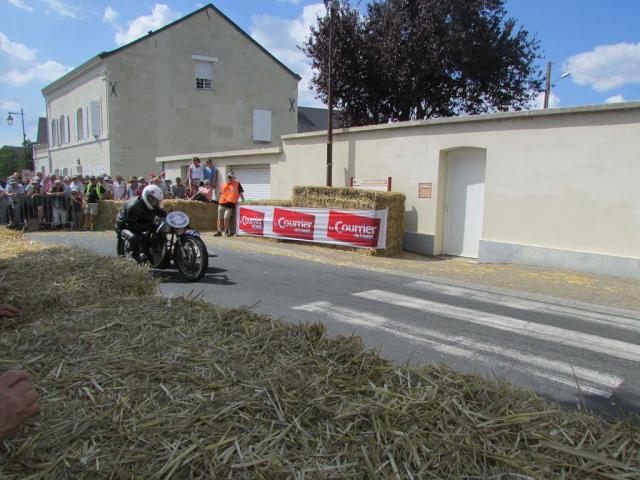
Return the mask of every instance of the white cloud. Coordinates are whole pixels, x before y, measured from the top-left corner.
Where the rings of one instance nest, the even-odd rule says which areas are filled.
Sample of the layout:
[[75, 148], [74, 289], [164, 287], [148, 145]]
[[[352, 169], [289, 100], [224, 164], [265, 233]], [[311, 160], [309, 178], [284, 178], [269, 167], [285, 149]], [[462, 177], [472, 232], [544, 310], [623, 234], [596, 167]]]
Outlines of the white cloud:
[[31, 13], [35, 9], [31, 6], [27, 4], [22, 0], [8, 0], [8, 3], [18, 8], [28, 12]]
[[115, 22], [118, 16], [119, 16], [119, 12], [114, 9], [110, 6], [107, 6], [104, 12], [102, 20], [105, 23], [107, 23], [111, 24], [115, 26]]
[[624, 95], [620, 94], [617, 94], [617, 95], [609, 97], [605, 100], [606, 105], [607, 104], [614, 103], [620, 103], [628, 101], [622, 96]]
[[[545, 92], [543, 91], [537, 94], [534, 98], [530, 105], [530, 110], [536, 110], [543, 109], [544, 105]], [[559, 107], [560, 102], [560, 98], [556, 96], [552, 91], [549, 97], [549, 101], [548, 108], [555, 108]]]
[[30, 49], [23, 44], [11, 41], [6, 35], [0, 32], [0, 50], [11, 57], [14, 60], [27, 62], [35, 60], [37, 51], [36, 49]]
[[585, 86], [589, 86], [596, 91], [604, 92], [630, 84], [640, 83], [640, 44], [621, 43], [617, 44], [596, 46], [593, 50], [575, 55], [566, 60], [563, 66], [564, 72], [570, 72], [574, 83]]
[[11, 110], [16, 111], [20, 109], [20, 104], [14, 101], [4, 100], [0, 100], [0, 110], [5, 110], [9, 111]]
[[80, 7], [71, 5], [65, 3], [60, 0], [42, 0], [43, 3], [48, 7], [47, 14], [52, 13], [56, 14], [61, 17], [77, 18], [80, 11]]
[[309, 90], [310, 81], [313, 73], [309, 61], [303, 52], [297, 47], [301, 46], [310, 32], [310, 27], [316, 23], [316, 17], [325, 13], [325, 7], [323, 3], [316, 3], [305, 6], [301, 15], [297, 18], [292, 20], [268, 15], [258, 15], [251, 18], [251, 23], [250, 33], [253, 38], [287, 66], [302, 77], [299, 87], [299, 104], [307, 106], [324, 106], [321, 102], [315, 99], [315, 93]]
[[178, 18], [179, 14], [171, 10], [169, 6], [165, 4], [157, 4], [153, 7], [151, 15], [144, 15], [136, 18], [128, 23], [127, 30], [118, 29], [115, 36], [115, 40], [118, 45], [123, 45], [147, 34], [149, 30], [154, 30], [167, 24]]
[[42, 83], [47, 83], [57, 79], [72, 69], [53, 60], [49, 60], [42, 63], [37, 63], [25, 69], [20, 70], [16, 69], [12, 69], [0, 77], [0, 81], [7, 84], [18, 87], [23, 86], [33, 81], [38, 81]]

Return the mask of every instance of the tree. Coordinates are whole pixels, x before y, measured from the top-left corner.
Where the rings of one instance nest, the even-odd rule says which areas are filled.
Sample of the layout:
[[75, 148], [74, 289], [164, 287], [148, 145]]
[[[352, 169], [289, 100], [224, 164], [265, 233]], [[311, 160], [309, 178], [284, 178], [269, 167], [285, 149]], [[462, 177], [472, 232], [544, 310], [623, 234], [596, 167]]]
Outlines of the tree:
[[25, 164], [24, 155], [24, 151], [22, 147], [3, 146], [0, 150], [0, 178], [4, 178], [16, 172], [21, 173], [23, 169], [26, 169], [31, 167], [30, 157], [29, 157], [31, 145], [28, 142], [27, 147], [27, 161]]
[[[518, 28], [516, 20], [508, 17], [503, 0], [378, 0], [367, 5], [366, 15], [361, 15], [347, 0], [343, 0], [334, 20], [334, 48], [332, 82], [335, 107], [342, 112], [344, 125], [360, 125], [517, 109], [525, 108], [541, 87], [541, 73], [533, 64], [539, 56], [539, 42], [522, 27]], [[311, 82], [321, 100], [327, 102], [329, 14], [318, 18], [302, 48], [311, 61], [314, 74]]]

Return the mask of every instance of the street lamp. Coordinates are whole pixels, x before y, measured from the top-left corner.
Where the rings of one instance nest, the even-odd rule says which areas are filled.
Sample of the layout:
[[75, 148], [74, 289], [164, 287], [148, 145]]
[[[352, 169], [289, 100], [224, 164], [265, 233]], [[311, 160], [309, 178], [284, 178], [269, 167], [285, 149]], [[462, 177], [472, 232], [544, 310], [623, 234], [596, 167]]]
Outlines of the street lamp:
[[555, 83], [562, 79], [566, 78], [572, 74], [570, 72], [566, 72], [553, 82], [551, 82], [551, 68], [552, 62], [548, 62], [547, 64], [546, 85], [545, 90], [544, 103], [543, 108], [546, 109], [548, 108], [549, 100], [551, 91], [551, 87], [555, 86]]
[[14, 122], [12, 115], [20, 115], [22, 121], [23, 145], [24, 163], [25, 167], [28, 167], [29, 163], [28, 161], [27, 163], [26, 137], [24, 123], [24, 115], [22, 107], [20, 112], [8, 112], [8, 116], [6, 120], [8, 125], [12, 126]]
[[329, 28], [329, 48], [328, 71], [328, 121], [327, 144], [327, 149], [326, 164], [327, 168], [326, 179], [326, 186], [332, 186], [332, 141], [333, 119], [333, 103], [332, 80], [332, 68], [333, 46], [333, 27], [335, 12], [339, 7], [339, 3], [338, 0], [325, 0], [325, 5], [329, 7], [330, 11]]

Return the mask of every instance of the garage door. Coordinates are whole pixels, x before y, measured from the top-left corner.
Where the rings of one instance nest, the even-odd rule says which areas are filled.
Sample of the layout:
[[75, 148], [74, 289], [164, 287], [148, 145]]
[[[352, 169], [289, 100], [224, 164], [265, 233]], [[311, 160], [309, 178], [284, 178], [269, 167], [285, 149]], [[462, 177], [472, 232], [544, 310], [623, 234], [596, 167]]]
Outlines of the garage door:
[[246, 200], [254, 200], [271, 199], [270, 170], [270, 165], [252, 165], [250, 166], [234, 166], [232, 167], [237, 179], [241, 184], [244, 190], [244, 196]]

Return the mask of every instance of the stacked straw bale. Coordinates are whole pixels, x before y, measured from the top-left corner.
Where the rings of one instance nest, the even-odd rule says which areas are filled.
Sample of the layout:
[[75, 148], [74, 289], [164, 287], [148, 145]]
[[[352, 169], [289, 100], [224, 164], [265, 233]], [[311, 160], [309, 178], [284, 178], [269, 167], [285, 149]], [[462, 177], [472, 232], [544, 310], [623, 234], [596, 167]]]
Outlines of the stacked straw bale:
[[[175, 199], [162, 201], [162, 207], [169, 212], [175, 210], [179, 210], [187, 214], [190, 218], [192, 228], [202, 231], [210, 231], [216, 229], [217, 215], [217, 204], [198, 201]], [[113, 229], [117, 213], [123, 208], [125, 201], [101, 201], [99, 214], [96, 220], [96, 226], [101, 229], [106, 230]]]
[[393, 256], [401, 253], [404, 233], [404, 206], [406, 197], [401, 193], [354, 189], [350, 188], [340, 188], [317, 186], [296, 186], [293, 190], [292, 200], [268, 200], [247, 202], [251, 205], [269, 205], [287, 207], [312, 208], [325, 208], [371, 210], [382, 210], [388, 208], [387, 225], [387, 245], [385, 249], [353, 249], [359, 252], [372, 255], [384, 255]]
[[[442, 367], [415, 368], [395, 366], [363, 348], [359, 338], [327, 338], [321, 325], [290, 325], [240, 309], [227, 310], [189, 298], [164, 298], [156, 295], [156, 285], [145, 268], [71, 249], [30, 244], [0, 230], [0, 273], [10, 281], [9, 299], [24, 306], [27, 318], [20, 324], [0, 326], [0, 371], [17, 366], [29, 370], [31, 381], [42, 395], [41, 412], [0, 447], [0, 479], [191, 478], [277, 479], [282, 478], [502, 478], [597, 478], [640, 479], [640, 435], [637, 426], [627, 420], [612, 424], [580, 411], [568, 411], [497, 381], [459, 374]], [[61, 308], [50, 308], [30, 300], [29, 281]], [[56, 268], [37, 268], [59, 258]]]

